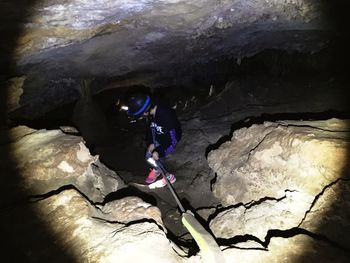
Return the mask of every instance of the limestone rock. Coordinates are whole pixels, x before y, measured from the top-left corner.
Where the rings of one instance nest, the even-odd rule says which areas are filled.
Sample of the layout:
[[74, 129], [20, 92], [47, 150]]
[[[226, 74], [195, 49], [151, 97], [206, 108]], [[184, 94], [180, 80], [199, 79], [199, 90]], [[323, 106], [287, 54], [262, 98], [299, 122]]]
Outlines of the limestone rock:
[[[321, 234], [335, 241], [343, 247], [350, 249], [350, 239], [349, 235], [350, 231], [350, 202], [346, 197], [350, 192], [350, 180], [339, 180], [334, 184], [327, 188], [322, 195], [319, 196], [310, 210], [309, 210], [300, 226], [312, 232]], [[318, 218], [317, 222], [315, 224], [315, 218]]]
[[[223, 212], [218, 214], [210, 225], [211, 229], [213, 229], [214, 235], [229, 239], [229, 238], [240, 235], [252, 235], [264, 241], [264, 239], [270, 229], [287, 230], [296, 226], [302, 221], [305, 213], [308, 209], [313, 201], [313, 197], [299, 192], [287, 192], [285, 196], [279, 200], [268, 200], [263, 202], [255, 207], [244, 207], [243, 205], [235, 209], [228, 209]], [[234, 227], [232, 227], [232, 222], [235, 222]]]
[[[141, 213], [131, 207], [129, 211], [121, 210], [113, 214], [106, 214], [91, 204], [80, 194], [75, 190], [68, 190], [31, 204], [30, 208], [40, 220], [42, 225], [46, 225], [50, 230], [55, 245], [44, 244], [37, 242], [44, 239], [43, 232], [33, 231], [38, 229], [35, 216], [22, 222], [24, 210], [20, 209], [12, 210], [6, 217], [13, 213], [17, 215], [13, 223], [17, 227], [6, 230], [13, 235], [21, 235], [17, 245], [23, 247], [31, 262], [46, 261], [57, 262], [170, 262], [183, 262], [173, 250], [165, 234], [156, 223], [143, 220]], [[114, 208], [125, 206], [125, 200], [114, 201]], [[54, 247], [62, 247], [61, 254], [57, 254], [52, 259], [52, 255]], [[36, 242], [29, 242], [34, 237], [36, 238]], [[69, 255], [69, 261], [64, 257]]]
[[[78, 99], [77, 93], [71, 91], [75, 88], [75, 83], [54, 83], [64, 79], [77, 80], [87, 76], [98, 79], [114, 79], [113, 83], [109, 83], [110, 88], [138, 85], [144, 85], [152, 87], [186, 85], [189, 89], [193, 84], [193, 67], [201, 67], [224, 57], [240, 60], [258, 53], [263, 50], [277, 47], [283, 50], [294, 50], [306, 52], [317, 52], [328, 44], [322, 33], [324, 29], [328, 30], [325, 19], [324, 25], [317, 22], [324, 17], [318, 1], [234, 1], [226, 0], [222, 1], [200, 0], [157, 1], [153, 0], [141, 1], [132, 0], [124, 1], [99, 0], [93, 1], [63, 0], [55, 1], [45, 0], [28, 5], [28, 12], [25, 21], [20, 25], [21, 34], [16, 37], [16, 46], [7, 49], [15, 48], [14, 55], [18, 66], [31, 79], [25, 82], [24, 95], [21, 99], [21, 110], [12, 116], [30, 119], [42, 116], [55, 108]], [[16, 2], [5, 0], [7, 15], [3, 18], [7, 21], [17, 14]], [[107, 87], [99, 85], [93, 93], [97, 93]]]
[[25, 76], [21, 76], [23, 77], [19, 77], [13, 78], [7, 81], [8, 82], [7, 89], [7, 111], [10, 112], [21, 106], [20, 103], [20, 98], [23, 93], [23, 85], [26, 78]]
[[[245, 203], [265, 197], [281, 197], [284, 191], [288, 189], [316, 195], [328, 184], [343, 176], [343, 172], [347, 164], [347, 151], [349, 146], [348, 135], [347, 131], [327, 130], [326, 123], [314, 123], [315, 127], [309, 126], [304, 127], [303, 122], [294, 123], [289, 126], [287, 122], [281, 123], [272, 123], [266, 122], [262, 125], [256, 125], [238, 130], [233, 133], [231, 141], [224, 143], [218, 150], [210, 152], [208, 156], [209, 165], [218, 175], [214, 188], [214, 194], [227, 205], [241, 202]], [[333, 119], [332, 122], [342, 122]]]
[[[36, 195], [44, 194], [64, 186], [70, 185], [74, 186], [87, 196], [91, 200], [95, 202], [101, 202], [106, 195], [119, 189], [124, 187], [125, 185], [115, 172], [111, 171], [100, 162], [97, 156], [92, 156], [84, 144], [81, 137], [69, 135], [65, 134], [59, 130], [41, 130], [35, 131], [31, 130], [29, 134], [19, 137], [10, 145], [13, 150], [12, 154], [16, 161], [16, 167], [21, 175], [20, 181], [21, 189], [29, 194]], [[12, 131], [16, 134], [26, 133], [27, 128], [20, 127]]]
[[253, 263], [268, 263], [270, 262], [275, 263], [279, 262], [283, 263], [304, 262], [302, 263], [315, 262], [322, 262], [326, 263], [337, 262], [342, 263], [348, 262], [348, 254], [341, 250], [336, 248], [333, 248], [321, 241], [319, 241], [304, 235], [297, 235], [289, 238], [275, 238], [271, 239], [268, 250], [264, 250], [256, 246], [257, 250], [251, 250], [237, 249], [233, 248], [224, 250], [224, 254], [227, 262], [232, 262], [233, 259], [238, 262]]
[[237, 259], [247, 257], [246, 262], [294, 262], [299, 259], [303, 262], [309, 262], [309, 257], [325, 262], [346, 262], [346, 251], [350, 250], [348, 237], [350, 233], [349, 216], [349, 202], [346, 196], [350, 195], [348, 156], [350, 132], [349, 121], [343, 120], [332, 119], [325, 121], [282, 121], [274, 123], [267, 122], [263, 124], [237, 130], [233, 133], [231, 141], [225, 142], [216, 150], [209, 153], [208, 158], [209, 165], [218, 174], [213, 193], [226, 205], [211, 215], [210, 227], [216, 237], [228, 241], [238, 237], [251, 236], [256, 243], [247, 242], [235, 246], [245, 248], [268, 249], [268, 252], [255, 251], [251, 253], [230, 249], [229, 254]]
[[101, 210], [106, 218], [109, 218], [109, 220], [116, 220], [123, 223], [145, 219], [153, 219], [160, 226], [164, 227], [162, 222], [160, 210], [156, 207], [152, 206], [141, 199], [137, 197], [129, 196], [131, 197], [126, 197], [122, 199], [110, 202], [103, 206]]
[[[214, 5], [211, 1], [200, 1], [196, 0], [186, 1], [181, 0], [168, 2], [151, 0], [145, 1], [137, 1], [133, 0], [122, 1], [99, 0], [92, 2], [88, 1], [64, 0], [52, 2], [47, 0], [33, 6], [32, 15], [25, 28], [24, 34], [19, 41], [19, 54], [47, 49], [59, 46], [65, 46], [78, 41], [91, 38], [97, 35], [118, 31], [119, 29], [127, 26], [131, 27], [137, 15], [145, 23], [150, 23], [153, 27], [160, 26], [170, 31], [177, 31], [186, 33], [185, 28], [193, 33], [202, 34], [211, 27], [222, 29], [230, 27], [234, 24], [240, 25], [255, 22], [262, 20], [273, 21], [278, 17], [281, 22], [296, 19], [307, 23], [320, 15], [318, 2], [308, 2], [303, 0], [286, 2], [274, 1], [267, 2], [253, 1], [243, 4], [241, 2], [223, 1]], [[164, 32], [144, 32], [145, 43], [154, 42], [164, 37]]]

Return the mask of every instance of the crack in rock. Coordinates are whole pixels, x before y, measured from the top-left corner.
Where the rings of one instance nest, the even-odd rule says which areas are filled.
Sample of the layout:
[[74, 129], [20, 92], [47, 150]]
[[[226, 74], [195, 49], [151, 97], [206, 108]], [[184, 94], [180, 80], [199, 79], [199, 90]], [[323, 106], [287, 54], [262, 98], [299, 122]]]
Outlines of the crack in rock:
[[250, 209], [251, 207], [256, 206], [266, 201], [274, 201], [278, 202], [286, 198], [287, 197], [286, 193], [289, 192], [299, 192], [296, 190], [291, 190], [287, 189], [283, 192], [285, 192], [285, 195], [279, 198], [271, 197], [264, 197], [256, 201], [253, 200], [246, 204], [244, 204], [244, 206], [246, 209]]
[[288, 238], [293, 237], [297, 235], [305, 235], [310, 237], [314, 239], [315, 240], [324, 242], [336, 248], [349, 252], [347, 248], [334, 241], [323, 235], [314, 233], [305, 229], [297, 227], [294, 227], [287, 230], [272, 229], [268, 231], [268, 232], [263, 243], [264, 247], [268, 248], [269, 245], [272, 238], [279, 237]]
[[[286, 230], [274, 229], [269, 229], [265, 237], [264, 242], [257, 237], [253, 235], [238, 235], [231, 238], [218, 238], [217, 241], [220, 246], [225, 246], [224, 250], [230, 249], [232, 248], [246, 250], [258, 250], [269, 251], [269, 245], [272, 239], [277, 237], [288, 238], [294, 237], [298, 235], [304, 235], [310, 237], [315, 240], [324, 242], [330, 245], [335, 248], [340, 249], [348, 253], [348, 248], [345, 247], [323, 235], [317, 234], [302, 228], [294, 227]], [[263, 247], [249, 247], [247, 248], [235, 246], [235, 244], [248, 242], [249, 241], [253, 241]]]
[[[145, 223], [152, 223], [156, 225], [162, 232], [166, 233], [166, 232], [162, 226], [157, 223], [154, 219], [145, 218], [137, 220], [132, 221], [125, 223], [117, 221], [113, 221], [98, 217], [92, 216], [93, 219], [96, 219], [104, 222], [107, 223], [113, 224], [122, 225], [122, 227], [113, 231], [113, 236], [120, 232], [124, 231], [127, 228], [134, 225]], [[144, 231], [146, 232], [150, 232], [154, 233], [154, 231]], [[137, 234], [140, 235], [144, 233], [142, 233]]]
[[264, 136], [252, 149], [250, 149], [247, 157], [247, 161], [250, 160], [251, 155], [254, 151], [256, 149], [261, 145], [270, 134], [274, 132], [275, 128], [274, 128], [266, 134]]
[[[208, 224], [210, 224], [211, 220], [213, 220], [217, 215], [223, 213], [223, 215], [225, 211], [229, 211], [236, 208], [243, 206], [244, 206], [246, 210], [247, 210], [253, 207], [261, 204], [266, 201], [274, 201], [278, 202], [281, 201], [287, 197], [286, 193], [289, 192], [297, 192], [299, 191], [295, 190], [286, 189], [285, 191], [284, 189], [285, 195], [278, 198], [274, 197], [264, 197], [258, 200], [257, 201], [253, 200], [245, 204], [240, 202], [240, 203], [232, 205], [225, 207], [220, 206], [222, 205], [218, 205], [215, 207], [208, 207], [209, 209], [213, 209], [213, 208], [217, 209], [208, 217]], [[200, 209], [204, 209], [206, 208], [202, 208]]]
[[28, 196], [29, 200], [31, 200], [31, 202], [38, 202], [49, 198], [55, 195], [57, 195], [67, 190], [74, 190], [76, 191], [82, 196], [93, 206], [98, 209], [100, 209], [95, 205], [99, 205], [101, 203], [97, 202], [96, 203], [89, 199], [87, 195], [86, 195], [75, 186], [76, 185], [68, 184], [70, 185], [65, 185], [60, 187], [56, 189], [43, 194], [32, 195]]
[[326, 191], [327, 190], [336, 184], [341, 181], [350, 181], [350, 179], [340, 178], [338, 178], [338, 179], [325, 186], [320, 193], [317, 194], [314, 199], [310, 206], [310, 208], [306, 211], [304, 216], [301, 221], [298, 225], [297, 227], [300, 227], [306, 218], [308, 214], [309, 214], [316, 203], [319, 199]]

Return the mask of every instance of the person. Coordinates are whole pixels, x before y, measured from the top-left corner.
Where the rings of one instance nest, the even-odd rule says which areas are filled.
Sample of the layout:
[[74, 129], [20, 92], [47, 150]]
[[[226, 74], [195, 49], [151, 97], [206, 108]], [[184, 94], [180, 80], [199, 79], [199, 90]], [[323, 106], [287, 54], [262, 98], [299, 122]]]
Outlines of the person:
[[[147, 118], [149, 126], [146, 133], [146, 149], [145, 158], [150, 164], [149, 159], [151, 158], [156, 161], [164, 162], [164, 159], [172, 153], [175, 149], [182, 136], [182, 132], [181, 125], [177, 117], [175, 110], [163, 103], [159, 102], [155, 103], [149, 95], [141, 94], [137, 94], [130, 97], [128, 103], [128, 108], [127, 112], [130, 117], [138, 119], [139, 118]], [[148, 185], [154, 183], [161, 174], [161, 172], [158, 167], [152, 167], [145, 181]], [[167, 177], [172, 184], [177, 180], [174, 174], [168, 174]], [[162, 177], [162, 186], [166, 186], [166, 180]]]

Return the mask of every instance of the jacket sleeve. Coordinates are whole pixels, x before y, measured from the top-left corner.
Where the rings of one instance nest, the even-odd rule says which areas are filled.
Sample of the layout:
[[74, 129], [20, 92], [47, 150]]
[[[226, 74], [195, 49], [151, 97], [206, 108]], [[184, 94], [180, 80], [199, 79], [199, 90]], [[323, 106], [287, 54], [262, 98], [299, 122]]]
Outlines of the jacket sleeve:
[[158, 152], [160, 157], [164, 157], [168, 155], [172, 152], [173, 152], [181, 137], [181, 128], [176, 115], [174, 111], [170, 110], [163, 112], [162, 117], [159, 124], [163, 127], [163, 134], [159, 135], [157, 135], [157, 141], [159, 141], [160, 145], [156, 147], [156, 151]]
[[159, 154], [160, 157], [164, 157], [168, 155], [174, 151], [176, 146], [178, 142], [178, 136], [175, 129], [171, 129], [166, 136], [166, 143], [163, 143], [156, 148], [155, 149]]

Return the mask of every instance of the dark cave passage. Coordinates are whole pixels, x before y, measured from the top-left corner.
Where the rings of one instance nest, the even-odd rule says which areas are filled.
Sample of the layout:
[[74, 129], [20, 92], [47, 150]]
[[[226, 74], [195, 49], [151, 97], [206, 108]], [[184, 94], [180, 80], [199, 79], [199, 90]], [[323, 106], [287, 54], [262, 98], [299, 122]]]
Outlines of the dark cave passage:
[[[32, 28], [30, 12], [48, 10], [49, 1], [5, 1], [1, 6], [1, 16], [4, 20], [0, 29], [4, 40], [1, 44], [0, 105], [2, 192], [0, 213], [2, 228], [6, 236], [0, 261], [7, 262], [79, 262], [86, 260], [85, 252], [73, 252], [70, 247], [79, 246], [58, 238], [30, 201], [30, 195], [24, 190], [22, 173], [27, 167], [14, 157], [14, 141], [36, 132], [14, 135], [9, 131], [23, 125], [38, 130], [44, 129], [53, 131], [61, 129], [65, 134], [83, 138], [89, 151], [126, 182], [144, 183], [149, 167], [144, 160], [144, 132], [147, 124], [142, 121], [132, 122], [116, 103], [124, 103], [129, 95], [137, 91], [144, 91], [176, 108], [185, 134], [176, 151], [166, 162], [167, 167], [176, 174], [178, 179], [174, 186], [186, 209], [192, 210], [200, 222], [212, 235], [217, 235], [210, 222], [224, 211], [241, 207], [240, 202], [225, 206], [217, 196], [215, 185], [220, 183], [220, 176], [208, 166], [207, 159], [209, 154], [230, 142], [235, 131], [266, 123], [286, 120], [311, 122], [333, 119], [350, 119], [348, 79], [348, 58], [346, 15], [347, 9], [342, 1], [327, 3], [324, 8], [330, 22], [323, 31], [313, 27], [313, 21], [295, 29], [277, 25], [275, 33], [268, 32], [274, 21], [273, 12], [260, 17], [252, 24], [261, 22], [261, 33], [248, 27], [236, 32], [230, 28], [237, 22], [226, 18], [229, 13], [236, 15], [237, 6], [231, 7], [219, 14], [212, 8], [215, 23], [202, 20], [196, 32], [200, 37], [181, 35], [192, 30], [177, 25], [192, 20], [187, 16], [178, 20], [172, 16], [162, 21], [165, 9], [156, 7], [154, 13], [160, 12], [159, 18], [143, 14], [137, 18], [117, 20], [90, 31], [85, 28], [68, 28], [68, 39], [54, 35], [67, 29], [62, 21], [51, 22], [43, 12], [36, 16]], [[347, 257], [348, 246], [334, 237], [340, 232], [335, 226], [335, 236], [322, 232], [330, 226], [326, 222], [308, 230], [306, 226], [286, 229], [270, 228], [264, 238], [250, 233], [225, 237], [221, 236], [216, 239], [223, 251], [233, 251], [241, 242], [256, 241], [257, 247], [242, 247], [238, 250], [266, 251], [275, 249], [277, 238], [291, 239], [309, 237], [321, 241], [322, 245], [311, 246], [310, 252], [296, 255], [293, 262], [307, 262], [307, 257], [320, 247], [325, 248], [320, 257], [326, 262], [331, 262], [332, 257], [326, 253], [329, 246], [339, 252], [339, 261]], [[153, 191], [128, 186], [105, 195], [102, 206], [121, 200], [126, 197], [135, 196], [160, 209], [167, 239], [185, 251], [183, 258], [198, 256], [198, 247], [181, 222], [181, 216], [176, 204], [166, 188]], [[320, 199], [333, 191], [341, 199], [348, 194], [348, 167], [344, 166], [340, 178], [327, 185], [318, 195]], [[26, 76], [21, 92], [14, 108], [8, 109], [10, 98], [8, 94], [12, 89], [9, 79]], [[43, 48], [33, 52], [42, 38], [40, 34], [21, 38], [26, 33], [32, 33], [43, 20], [49, 27], [41, 32], [53, 31], [44, 40]], [[38, 194], [44, 196], [43, 201], [55, 198], [71, 188], [64, 187]], [[164, 231], [157, 220], [142, 217], [129, 226], [143, 224], [157, 225], [160, 232]], [[29, 55], [20, 61], [18, 49], [27, 42]], [[345, 204], [338, 203], [325, 214], [325, 219], [334, 214]], [[64, 159], [56, 166], [70, 172], [70, 167]], [[333, 140], [344, 139], [348, 129], [332, 131], [341, 134]], [[261, 202], [285, 199], [266, 195]], [[80, 88], [82, 82], [89, 80], [86, 95]], [[127, 15], [139, 12], [137, 8], [122, 14]], [[176, 28], [174, 35], [167, 33], [172, 27]], [[43, 162], [43, 166], [34, 171], [39, 174], [41, 169], [47, 169]], [[150, 25], [158, 19], [164, 24]], [[210, 22], [214, 27], [201, 29]], [[303, 9], [307, 17], [313, 11]], [[50, 46], [50, 41], [63, 41]], [[33, 186], [40, 188], [43, 180]], [[293, 3], [283, 12], [288, 13]], [[91, 169], [99, 169], [94, 163]], [[47, 175], [52, 176], [49, 169]]]

